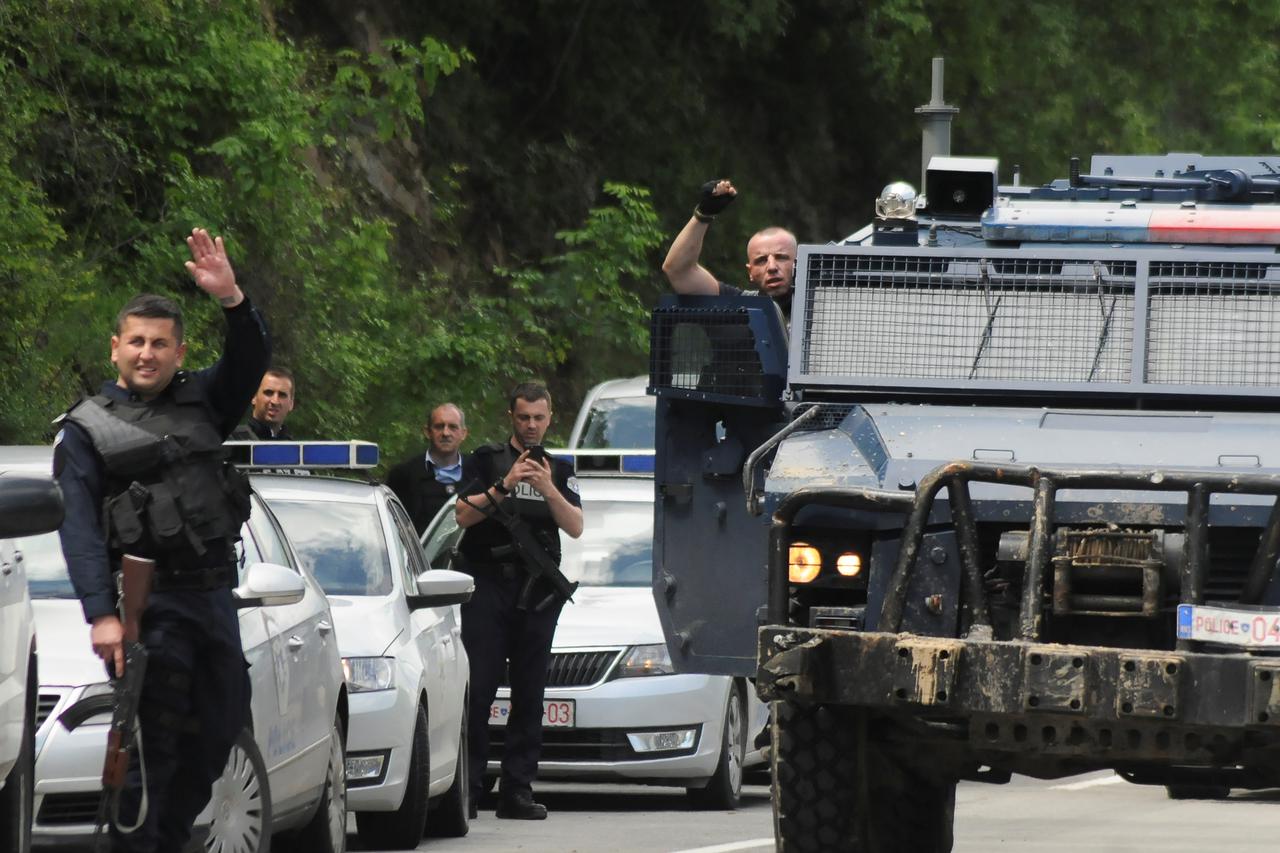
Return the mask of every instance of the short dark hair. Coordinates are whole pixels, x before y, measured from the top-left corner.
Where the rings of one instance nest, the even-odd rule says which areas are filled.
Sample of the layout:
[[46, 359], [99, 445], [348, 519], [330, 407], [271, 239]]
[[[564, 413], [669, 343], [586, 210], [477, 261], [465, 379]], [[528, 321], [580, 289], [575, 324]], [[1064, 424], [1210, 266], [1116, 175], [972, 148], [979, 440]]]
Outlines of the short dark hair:
[[133, 316], [157, 319], [168, 319], [173, 321], [176, 341], [182, 343], [184, 331], [183, 313], [177, 303], [165, 297], [153, 294], [139, 294], [129, 301], [119, 312], [116, 319], [116, 335], [121, 334], [126, 318]]
[[292, 385], [296, 386], [296, 382], [292, 373], [287, 367], [271, 366], [264, 372], [264, 376], [271, 375], [283, 379], [288, 380]]
[[552, 397], [546, 387], [540, 383], [530, 381], [521, 383], [512, 390], [509, 396], [509, 411], [513, 411], [517, 400], [521, 399], [531, 403], [546, 399], [548, 403], [548, 409], [553, 409]]

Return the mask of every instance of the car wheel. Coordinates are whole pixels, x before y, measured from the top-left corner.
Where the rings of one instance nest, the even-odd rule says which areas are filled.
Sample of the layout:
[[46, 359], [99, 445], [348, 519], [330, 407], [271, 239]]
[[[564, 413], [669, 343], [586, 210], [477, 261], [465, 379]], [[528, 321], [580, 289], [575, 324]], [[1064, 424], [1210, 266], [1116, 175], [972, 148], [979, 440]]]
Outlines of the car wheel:
[[315, 815], [295, 836], [291, 848], [298, 853], [345, 853], [347, 831], [345, 761], [345, 739], [340, 719], [335, 718], [330, 736], [330, 750], [325, 782], [320, 804]]
[[271, 847], [271, 802], [267, 772], [259, 749], [251, 731], [247, 727], [240, 734], [230, 753], [223, 774], [213, 785], [210, 803], [213, 815], [209, 833], [203, 846], [210, 853], [267, 853]]
[[411, 850], [418, 846], [423, 836], [427, 821], [429, 787], [430, 755], [427, 714], [423, 706], [418, 705], [405, 791], [400, 808], [390, 812], [359, 812], [356, 816], [358, 833], [363, 846], [372, 849], [388, 849]]
[[[35, 693], [35, 685], [28, 685], [29, 691], [21, 744], [17, 761], [11, 770], [0, 792], [0, 850], [29, 853], [31, 846], [31, 837], [34, 771], [34, 721], [33, 708]], [[35, 672], [33, 660], [30, 672]]]
[[686, 789], [689, 799], [694, 807], [705, 809], [735, 809], [740, 802], [746, 741], [744, 704], [740, 687], [735, 682], [730, 689], [723, 720], [720, 755], [715, 772], [703, 787]]
[[462, 716], [454, 779], [451, 786], [436, 804], [427, 823], [427, 834], [434, 837], [463, 837], [469, 833], [469, 762], [468, 758], [469, 734], [465, 703]]

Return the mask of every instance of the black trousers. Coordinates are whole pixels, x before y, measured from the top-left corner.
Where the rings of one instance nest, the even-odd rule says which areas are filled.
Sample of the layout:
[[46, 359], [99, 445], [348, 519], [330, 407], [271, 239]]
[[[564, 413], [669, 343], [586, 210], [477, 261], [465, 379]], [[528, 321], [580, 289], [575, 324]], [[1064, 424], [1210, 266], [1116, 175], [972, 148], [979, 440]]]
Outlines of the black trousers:
[[505, 577], [497, 568], [474, 566], [475, 590], [470, 601], [462, 606], [462, 635], [471, 665], [471, 702], [469, 714], [471, 798], [476, 803], [482, 794], [489, 749], [490, 708], [509, 661], [511, 704], [502, 759], [501, 790], [505, 793], [529, 792], [536, 776], [542, 741], [542, 705], [553, 636], [563, 602], [557, 599], [541, 611], [521, 610], [517, 606], [525, 575], [523, 571]]
[[[139, 714], [142, 751], [148, 804], [143, 826], [129, 834], [112, 825], [112, 849], [121, 853], [168, 853], [181, 850], [190, 837], [194, 820], [209, 801], [213, 782], [222, 774], [233, 743], [250, 718], [250, 680], [241, 645], [238, 617], [229, 588], [204, 591], [173, 591], [152, 593], [142, 620], [141, 639], [149, 654]], [[135, 754], [120, 800], [120, 823], [127, 827], [136, 824], [144, 775]]]

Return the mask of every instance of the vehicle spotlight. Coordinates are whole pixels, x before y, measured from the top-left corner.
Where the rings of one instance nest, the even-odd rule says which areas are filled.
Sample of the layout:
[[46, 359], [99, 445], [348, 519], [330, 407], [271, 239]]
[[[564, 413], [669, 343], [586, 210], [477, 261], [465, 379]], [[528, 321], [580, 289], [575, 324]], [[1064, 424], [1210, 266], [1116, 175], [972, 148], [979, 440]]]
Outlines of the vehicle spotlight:
[[862, 558], [858, 553], [852, 552], [846, 552], [839, 555], [837, 559], [836, 566], [838, 573], [843, 576], [852, 578], [858, 576], [862, 569]]
[[796, 542], [791, 545], [789, 551], [789, 579], [791, 583], [806, 584], [817, 578], [821, 570], [822, 559], [818, 549], [804, 542]]
[[896, 182], [885, 186], [877, 200], [875, 205], [877, 217], [883, 219], [905, 219], [914, 218], [917, 195], [915, 188], [911, 184], [904, 182]]

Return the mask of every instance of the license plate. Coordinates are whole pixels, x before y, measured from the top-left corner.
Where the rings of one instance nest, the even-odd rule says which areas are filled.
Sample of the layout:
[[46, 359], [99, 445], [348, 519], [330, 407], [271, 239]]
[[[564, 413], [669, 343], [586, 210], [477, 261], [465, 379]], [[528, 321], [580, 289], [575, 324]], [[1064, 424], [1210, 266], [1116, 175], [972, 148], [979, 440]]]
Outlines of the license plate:
[[[575, 727], [575, 700], [543, 700], [543, 728]], [[510, 701], [506, 699], [496, 699], [491, 707], [490, 720], [491, 725], [506, 726], [510, 712]]]
[[1280, 648], [1280, 611], [1274, 608], [1256, 609], [1234, 608], [1182, 604], [1178, 606], [1177, 638], [1232, 645], [1250, 648]]

